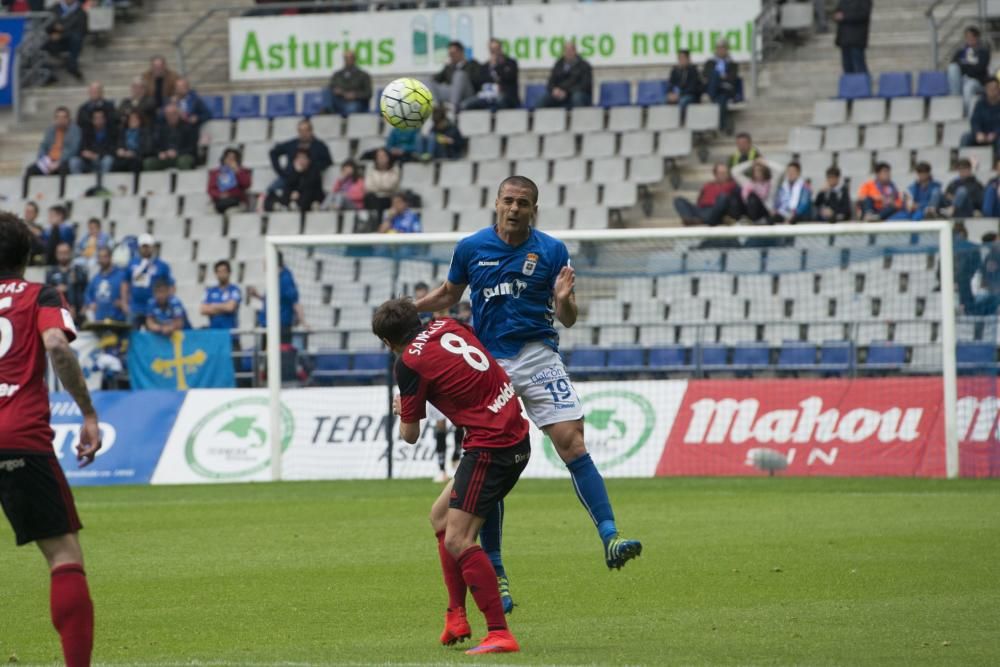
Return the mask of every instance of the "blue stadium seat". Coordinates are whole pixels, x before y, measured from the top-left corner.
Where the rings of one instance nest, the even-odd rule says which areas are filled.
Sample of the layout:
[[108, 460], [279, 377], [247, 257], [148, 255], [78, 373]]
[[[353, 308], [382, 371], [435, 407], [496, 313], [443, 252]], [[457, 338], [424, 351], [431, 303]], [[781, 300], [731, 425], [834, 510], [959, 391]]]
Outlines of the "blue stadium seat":
[[725, 345], [713, 344], [703, 344], [698, 347], [699, 365], [702, 371], [725, 370], [729, 368], [728, 357], [728, 349]]
[[849, 100], [871, 97], [871, 80], [869, 74], [860, 73], [856, 74], [843, 74], [839, 81], [838, 98]]
[[950, 95], [950, 88], [946, 72], [940, 71], [921, 71], [918, 76], [917, 90], [916, 95], [922, 97], [929, 97], [946, 96]]
[[535, 109], [541, 100], [547, 93], [547, 88], [545, 84], [530, 84], [525, 87], [524, 106], [529, 109]]
[[311, 116], [323, 113], [323, 100], [322, 91], [306, 91], [303, 95], [303, 115], [307, 116]]
[[869, 345], [867, 357], [863, 367], [870, 370], [874, 369], [881, 370], [895, 370], [901, 368], [905, 362], [906, 348], [900, 345], [888, 342], [874, 342]]
[[571, 370], [582, 372], [601, 372], [606, 370], [607, 351], [599, 348], [577, 348], [572, 351], [569, 365]]
[[599, 106], [606, 108], [620, 106], [627, 106], [631, 104], [631, 86], [629, 81], [610, 81], [600, 84]]
[[731, 367], [735, 370], [758, 370], [770, 367], [770, 348], [765, 344], [743, 343], [733, 346], [733, 355]]
[[686, 370], [692, 368], [691, 364], [687, 362], [688, 350], [686, 347], [679, 345], [653, 348], [649, 350], [648, 366], [650, 370], [668, 371], [671, 370]]
[[641, 348], [613, 348], [608, 352], [607, 363], [609, 370], [626, 369], [635, 369], [645, 367], [645, 351]]
[[355, 353], [353, 357], [353, 365], [352, 370], [354, 375], [373, 378], [381, 376], [387, 373], [389, 365], [389, 355], [385, 352], [369, 352], [365, 353]]
[[271, 118], [297, 115], [295, 91], [288, 91], [290, 92], [271, 93], [266, 96], [266, 113], [267, 117]]
[[384, 87], [379, 87], [375, 89], [374, 94], [372, 98], [373, 102], [373, 106], [372, 111], [375, 113], [380, 113], [381, 105], [380, 107], [380, 102], [382, 94]]
[[992, 374], [996, 371], [997, 347], [992, 343], [958, 343], [956, 351], [957, 368], [961, 371], [973, 371], [977, 374]]
[[668, 86], [666, 81], [662, 80], [639, 80], [637, 88], [637, 92], [636, 105], [648, 106], [665, 104]]
[[825, 341], [820, 348], [820, 361], [816, 368], [830, 375], [839, 375], [845, 373], [850, 369], [852, 361], [852, 347], [849, 342], [839, 341]]
[[879, 81], [878, 96], [882, 98], [889, 99], [897, 97], [908, 97], [912, 95], [912, 76], [910, 72], [885, 72], [880, 74]]
[[224, 107], [225, 101], [224, 96], [220, 95], [201, 95], [200, 97], [209, 109], [211, 111], [212, 117], [218, 119], [225, 118], [225, 111]]
[[808, 344], [791, 341], [785, 341], [780, 348], [778, 357], [777, 366], [779, 370], [813, 370], [816, 366], [816, 348], [813, 344]]
[[233, 94], [230, 98], [230, 117], [234, 119], [245, 118], [255, 118], [260, 116], [260, 96], [256, 94]]
[[351, 357], [350, 353], [344, 352], [328, 352], [320, 351], [314, 357], [315, 366], [312, 372], [313, 379], [317, 381], [328, 381], [348, 375], [350, 366]]

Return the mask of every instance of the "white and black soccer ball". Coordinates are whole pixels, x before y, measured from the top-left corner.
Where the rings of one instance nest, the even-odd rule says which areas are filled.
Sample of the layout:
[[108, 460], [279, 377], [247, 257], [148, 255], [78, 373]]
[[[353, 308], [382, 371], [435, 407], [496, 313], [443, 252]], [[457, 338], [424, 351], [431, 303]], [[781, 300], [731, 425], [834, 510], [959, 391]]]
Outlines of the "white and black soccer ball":
[[384, 88], [380, 101], [380, 109], [383, 117], [391, 126], [401, 129], [419, 129], [431, 114], [433, 109], [433, 96], [430, 90], [419, 80], [412, 78], [400, 78], [391, 82]]

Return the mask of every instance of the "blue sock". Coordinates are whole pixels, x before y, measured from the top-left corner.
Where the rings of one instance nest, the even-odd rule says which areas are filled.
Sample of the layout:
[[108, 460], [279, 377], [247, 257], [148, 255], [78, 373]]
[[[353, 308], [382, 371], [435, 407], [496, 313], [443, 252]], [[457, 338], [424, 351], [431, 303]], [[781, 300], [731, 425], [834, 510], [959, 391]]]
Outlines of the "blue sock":
[[501, 499], [496, 507], [486, 518], [480, 532], [480, 541], [481, 547], [492, 563], [498, 577], [506, 576], [501, 557], [501, 549], [503, 526], [504, 503]]
[[595, 524], [602, 540], [606, 543], [617, 534], [617, 530], [611, 505], [603, 478], [593, 462], [589, 452], [567, 464], [577, 496], [587, 510]]

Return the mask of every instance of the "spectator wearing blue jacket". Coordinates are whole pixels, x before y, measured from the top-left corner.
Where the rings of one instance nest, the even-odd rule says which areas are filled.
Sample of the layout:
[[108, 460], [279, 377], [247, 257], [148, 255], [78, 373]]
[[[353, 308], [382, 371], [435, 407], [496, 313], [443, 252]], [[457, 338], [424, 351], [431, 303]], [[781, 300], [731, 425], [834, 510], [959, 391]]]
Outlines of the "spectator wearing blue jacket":
[[196, 92], [191, 89], [189, 82], [186, 78], [181, 77], [176, 80], [174, 89], [173, 102], [177, 105], [182, 121], [190, 125], [195, 129], [199, 131], [204, 122], [212, 118], [212, 113], [208, 106]]
[[917, 221], [936, 217], [942, 204], [943, 190], [942, 185], [932, 177], [931, 166], [925, 162], [919, 162], [915, 169], [917, 177], [907, 190], [904, 196], [904, 205], [908, 220]]
[[422, 151], [422, 139], [419, 129], [408, 129], [392, 128], [389, 133], [386, 139], [385, 149], [389, 152], [394, 162], [404, 162], [418, 159], [419, 155]]
[[801, 176], [801, 166], [796, 162], [791, 162], [786, 166], [785, 175], [775, 194], [773, 220], [778, 223], [793, 224], [810, 220], [812, 211], [812, 201], [811, 188]]
[[88, 283], [85, 295], [85, 303], [89, 321], [96, 322], [109, 321], [126, 323], [129, 298], [128, 278], [125, 270], [112, 264], [111, 248], [105, 246], [98, 249], [97, 253], [98, 271]]
[[146, 325], [149, 303], [153, 298], [153, 285], [161, 279], [173, 285], [173, 280], [170, 266], [165, 262], [154, 255], [156, 242], [153, 236], [149, 234], [141, 234], [138, 240], [139, 255], [131, 260], [126, 269], [131, 295], [129, 306], [130, 313], [133, 318], [133, 326], [138, 329]]
[[398, 193], [393, 195], [390, 208], [386, 212], [386, 216], [378, 231], [382, 233], [422, 233], [422, 226], [419, 214], [410, 208], [406, 198], [403, 194]]
[[988, 182], [985, 187], [983, 200], [982, 211], [984, 217], [993, 218], [1000, 217], [1000, 159], [997, 159], [994, 166], [997, 175]]
[[[291, 344], [292, 327], [296, 324], [304, 328], [308, 328], [295, 279], [292, 273], [284, 264], [283, 255], [279, 253], [279, 315], [281, 344]], [[267, 308], [266, 295], [262, 294], [255, 287], [251, 286], [247, 288], [247, 297], [260, 299], [262, 303], [261, 308], [257, 314], [257, 323], [260, 328], [267, 328]]]
[[146, 327], [148, 331], [168, 336], [177, 331], [187, 328], [187, 315], [184, 307], [180, 300], [172, 293], [172, 284], [168, 279], [161, 277], [155, 280], [152, 290], [154, 295], [146, 304]]
[[218, 284], [207, 288], [200, 309], [201, 314], [208, 317], [209, 323], [209, 328], [230, 330], [238, 328], [238, 312], [242, 299], [240, 288], [230, 282], [231, 274], [231, 264], [226, 260], [220, 260], [213, 265]]
[[76, 243], [76, 252], [78, 256], [84, 259], [92, 261], [96, 258], [97, 252], [102, 248], [110, 248], [112, 243], [110, 235], [101, 229], [101, 222], [99, 218], [94, 217], [89, 219], [87, 223], [87, 233]]
[[989, 146], [993, 148], [995, 156], [1000, 154], [1000, 114], [1000, 81], [991, 78], [984, 86], [984, 95], [976, 104], [970, 121], [971, 131], [963, 135], [961, 142], [962, 146]]

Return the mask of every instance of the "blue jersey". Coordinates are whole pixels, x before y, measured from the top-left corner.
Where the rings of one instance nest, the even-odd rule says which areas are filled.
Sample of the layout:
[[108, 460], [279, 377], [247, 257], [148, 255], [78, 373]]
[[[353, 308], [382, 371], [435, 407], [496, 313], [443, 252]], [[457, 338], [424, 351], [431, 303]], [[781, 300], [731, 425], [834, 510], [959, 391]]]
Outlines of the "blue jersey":
[[125, 315], [122, 309], [114, 304], [120, 297], [122, 284], [127, 281], [127, 276], [124, 270], [120, 268], [111, 268], [107, 273], [99, 272], [92, 278], [87, 287], [86, 294], [86, 305], [95, 304], [94, 319], [98, 321], [109, 319], [119, 321], [125, 321]]
[[207, 288], [203, 302], [207, 304], [216, 304], [234, 301], [237, 303], [237, 310], [231, 313], [218, 314], [209, 316], [209, 327], [215, 329], [234, 329], [238, 327], [238, 308], [242, 300], [241, 292], [238, 286], [230, 284], [225, 287], [215, 286]]
[[164, 278], [172, 285], [173, 281], [169, 265], [157, 258], [146, 259], [139, 257], [135, 257], [130, 262], [127, 269], [128, 278], [131, 286], [130, 309], [134, 316], [147, 314], [147, 304], [153, 299], [152, 286], [156, 279]]
[[[280, 327], [289, 328], [293, 326], [294, 318], [294, 305], [299, 303], [299, 295], [294, 277], [289, 269], [282, 267], [279, 273], [279, 297]], [[266, 327], [266, 297], [258, 314], [257, 320], [260, 327]]]
[[540, 341], [557, 350], [558, 337], [553, 324], [554, 311], [553, 290], [559, 271], [570, 263], [568, 251], [563, 242], [533, 228], [528, 239], [517, 247], [510, 246], [499, 237], [494, 227], [488, 227], [460, 241], [456, 247], [447, 280], [455, 285], [469, 285], [476, 334], [490, 353], [499, 358], [515, 357], [526, 343]]
[[163, 324], [171, 322], [178, 318], [182, 318], [186, 323], [187, 319], [186, 312], [182, 303], [176, 296], [171, 295], [168, 299], [165, 305], [161, 306], [155, 299], [149, 299], [146, 309], [147, 314], [151, 317], [158, 323]]

